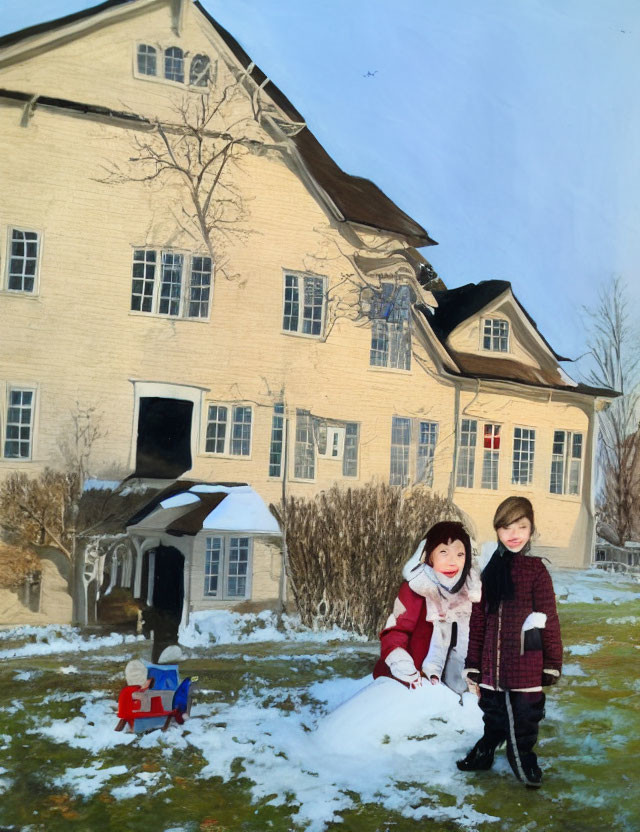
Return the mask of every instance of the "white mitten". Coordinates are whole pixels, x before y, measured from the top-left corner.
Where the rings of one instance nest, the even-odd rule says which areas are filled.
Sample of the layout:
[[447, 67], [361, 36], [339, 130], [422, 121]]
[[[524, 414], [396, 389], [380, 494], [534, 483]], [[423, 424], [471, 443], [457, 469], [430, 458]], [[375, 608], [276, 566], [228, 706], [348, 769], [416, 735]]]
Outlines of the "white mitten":
[[410, 687], [421, 687], [421, 676], [408, 652], [402, 648], [395, 648], [385, 659], [393, 677], [410, 685]]

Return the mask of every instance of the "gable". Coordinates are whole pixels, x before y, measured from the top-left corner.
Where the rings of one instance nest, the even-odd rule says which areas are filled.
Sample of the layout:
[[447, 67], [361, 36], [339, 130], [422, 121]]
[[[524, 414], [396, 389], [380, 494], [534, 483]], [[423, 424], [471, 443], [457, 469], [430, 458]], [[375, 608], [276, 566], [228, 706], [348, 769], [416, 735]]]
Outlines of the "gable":
[[263, 126], [270, 127], [287, 151], [294, 167], [313, 195], [335, 219], [401, 235], [413, 246], [435, 244], [427, 232], [367, 179], [351, 176], [340, 169], [304, 124], [302, 117], [288, 100], [252, 61], [231, 35], [213, 19], [199, 3], [183, 0], [111, 0], [89, 10], [0, 39], [0, 85], [15, 101], [16, 95], [62, 100], [67, 105], [81, 102], [86, 113], [97, 107], [120, 113], [128, 111], [150, 118], [169, 119], [173, 114], [172, 102], [185, 95], [185, 85], [161, 77], [142, 77], [138, 70], [137, 45], [145, 45], [155, 49], [158, 62], [163, 62], [168, 48], [179, 47], [190, 57], [207, 54], [216, 66], [218, 88], [240, 76], [247, 91], [247, 106], [255, 106], [259, 98], [264, 107]]

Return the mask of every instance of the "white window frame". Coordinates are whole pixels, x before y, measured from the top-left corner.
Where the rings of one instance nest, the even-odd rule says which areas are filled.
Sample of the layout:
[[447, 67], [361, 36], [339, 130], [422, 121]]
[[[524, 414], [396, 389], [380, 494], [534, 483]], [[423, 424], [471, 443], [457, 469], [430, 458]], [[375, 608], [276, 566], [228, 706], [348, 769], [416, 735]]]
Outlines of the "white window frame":
[[[491, 422], [484, 422], [482, 429], [482, 459], [481, 488], [489, 490], [498, 490], [499, 486], [499, 478], [500, 470], [499, 466], [502, 435], [502, 424]], [[490, 443], [489, 446], [486, 445], [488, 439]], [[487, 434], [487, 428], [491, 430]]]
[[[186, 76], [185, 67], [187, 57], [189, 53], [176, 44], [172, 44], [172, 45], [165, 47], [162, 54], [162, 76], [165, 81], [171, 82], [182, 86], [186, 86], [185, 81]], [[167, 61], [173, 61], [181, 60], [182, 65], [182, 80], [171, 78], [167, 76]], [[171, 50], [176, 50], [180, 52], [180, 57], [166, 55]]]
[[272, 421], [269, 448], [269, 462], [268, 475], [270, 479], [276, 479], [281, 480], [283, 475], [285, 456], [286, 426], [285, 422], [286, 418], [284, 403], [278, 402], [274, 404], [272, 416]]
[[[314, 433], [314, 416], [308, 411], [298, 408], [296, 414], [294, 441], [293, 468], [293, 479], [299, 481], [314, 482], [317, 475], [317, 445]], [[304, 465], [311, 469], [311, 476], [306, 476], [301, 470]], [[304, 431], [306, 437], [304, 442], [299, 438]], [[308, 457], [305, 463], [303, 455]], [[301, 422], [302, 418], [305, 422], [304, 426]]]
[[[204, 577], [202, 590], [203, 598], [224, 601], [251, 599], [252, 589], [253, 557], [253, 546], [254, 538], [251, 534], [220, 532], [213, 531], [204, 537]], [[242, 541], [247, 540], [247, 567], [246, 574], [240, 576], [229, 574], [232, 565], [231, 558], [233, 547], [239, 545], [233, 541]], [[245, 591], [243, 595], [229, 593], [229, 579], [236, 577], [245, 577]], [[211, 563], [209, 556], [214, 550], [213, 541], [221, 541], [219, 565], [219, 570], [216, 574], [210, 569]], [[218, 579], [218, 585], [216, 591], [211, 591], [209, 582], [214, 573]]]
[[[254, 415], [253, 408], [250, 404], [242, 402], [222, 402], [207, 400], [206, 405], [204, 424], [204, 452], [207, 456], [228, 457], [235, 459], [248, 459], [252, 458], [254, 425]], [[222, 451], [207, 449], [208, 436], [210, 420], [210, 411], [211, 407], [226, 408], [226, 419], [224, 423], [215, 420], [216, 424], [225, 424], [224, 447]], [[240, 425], [249, 424], [249, 450], [247, 454], [233, 452], [233, 445], [237, 438], [233, 436], [235, 426]], [[240, 409], [248, 410], [250, 414], [250, 422], [237, 421], [235, 412]], [[241, 437], [238, 441], [243, 441]]]
[[[281, 333], [285, 334], [314, 339], [321, 339], [324, 334], [326, 322], [327, 296], [327, 277], [309, 272], [301, 272], [293, 270], [283, 270], [282, 295]], [[304, 322], [309, 319], [304, 319], [304, 287], [306, 279], [320, 280], [322, 284], [322, 303], [319, 333], [304, 332]], [[285, 315], [286, 305], [289, 302], [286, 297], [288, 276], [297, 280], [298, 304], [297, 324], [296, 328], [285, 328], [285, 317], [293, 317]], [[300, 289], [300, 280], [302, 280], [302, 293]]]
[[[536, 429], [530, 427], [515, 425], [513, 433], [511, 485], [517, 485], [528, 487], [532, 485], [534, 472], [535, 459]], [[516, 466], [527, 465], [527, 479], [521, 477], [518, 468], [518, 475], [516, 478]], [[516, 461], [516, 452], [519, 456], [525, 452], [527, 456], [526, 460], [519, 457]], [[528, 435], [516, 435], [517, 431], [525, 431]], [[522, 442], [528, 443], [527, 449], [522, 448]], [[520, 440], [520, 448], [516, 449], [516, 441]]]
[[[435, 455], [439, 439], [439, 422], [415, 417], [410, 417], [393, 414], [392, 419], [389, 465], [389, 483], [393, 486], [406, 487], [411, 484], [423, 483], [429, 487], [433, 487]], [[422, 433], [422, 425], [428, 425], [429, 436], [435, 435], [435, 443], [428, 442], [423, 444], [420, 440]], [[394, 442], [394, 437], [399, 438], [398, 429], [402, 430], [406, 436], [407, 421], [409, 442]], [[426, 454], [421, 454], [421, 449], [426, 449]], [[421, 458], [425, 459], [424, 466], [421, 462]], [[403, 425], [396, 424], [401, 420]]]
[[[149, 81], [174, 86], [196, 92], [205, 90], [208, 86], [197, 84], [193, 84], [191, 80], [192, 62], [194, 58], [204, 56], [209, 57], [209, 84], [215, 84], [217, 77], [218, 62], [207, 53], [203, 52], [194, 52], [183, 49], [183, 58], [184, 78], [183, 82], [173, 80], [165, 77], [165, 52], [172, 47], [183, 48], [174, 42], [167, 44], [149, 40], [139, 40], [134, 43], [132, 72], [134, 77], [138, 80]], [[154, 75], [142, 73], [138, 70], [138, 53], [140, 45], [156, 49], [156, 71]]]
[[[373, 308], [371, 314], [371, 337], [369, 355], [369, 368], [409, 372], [411, 368], [412, 353], [411, 336], [411, 289], [408, 283], [386, 280], [380, 282], [379, 292], [381, 297], [371, 301], [372, 307], [377, 303], [383, 303], [384, 287], [391, 287], [397, 290], [406, 289], [409, 295], [409, 300], [406, 321], [390, 321], [383, 317], [373, 317]], [[385, 355], [384, 364], [374, 358], [379, 355]], [[377, 348], [376, 341], [386, 345], [384, 350]], [[405, 342], [406, 349], [399, 348]], [[400, 356], [404, 356], [404, 360], [400, 362]]]
[[[208, 254], [169, 248], [159, 248], [151, 246], [132, 246], [130, 304], [129, 311], [131, 315], [151, 316], [166, 319], [205, 322], [210, 320], [213, 295], [215, 265]], [[176, 313], [159, 311], [161, 303], [165, 300], [162, 295], [164, 260], [165, 255], [177, 256], [181, 257], [180, 284], [180, 292], [178, 300], [178, 309]], [[150, 295], [141, 292], [134, 292], [134, 281], [142, 281], [146, 283], [150, 280], [146, 275], [147, 266], [153, 266], [153, 284], [151, 294], [151, 310], [133, 308], [134, 298], [140, 298], [140, 307]], [[202, 298], [194, 301], [191, 297], [192, 290], [200, 291], [208, 288], [207, 315], [192, 316], [188, 314], [191, 303], [203, 304]], [[208, 287], [194, 284], [194, 274], [206, 274], [202, 269], [195, 269], [198, 260], [210, 260], [211, 267]], [[145, 275], [141, 277], [133, 275], [135, 264], [143, 264]], [[155, 262], [146, 261], [147, 252], [155, 252]], [[145, 253], [145, 261], [136, 257], [137, 253]]]
[[[4, 277], [2, 282], [3, 290], [9, 294], [16, 296], [29, 297], [36, 297], [39, 293], [39, 288], [43, 235], [41, 230], [32, 227], [28, 228], [24, 226], [15, 224], [7, 226], [6, 254], [6, 260], [3, 272]], [[9, 288], [12, 255], [13, 231], [25, 233], [37, 234], [37, 254], [35, 260], [34, 286], [32, 290]]]
[[[34, 450], [37, 398], [37, 387], [29, 384], [10, 383], [5, 386], [6, 393], [1, 420], [2, 430], [2, 444], [0, 449], [1, 459], [13, 463], [21, 463], [33, 461]], [[27, 428], [29, 432], [28, 445], [29, 452], [27, 456], [10, 456], [6, 454], [7, 443], [12, 441], [25, 442], [19, 435], [17, 441], [14, 437], [8, 438], [8, 426], [16, 424], [9, 421], [9, 410], [12, 409], [11, 396], [13, 392], [31, 393], [30, 418]], [[20, 431], [26, 426], [19, 422], [18, 426]]]
[[[554, 430], [552, 440], [552, 448], [549, 487], [549, 493], [555, 496], [580, 496], [582, 489], [582, 463], [584, 452], [584, 432], [560, 429]], [[563, 434], [561, 453], [556, 453], [556, 434]], [[554, 490], [554, 485], [558, 484], [558, 470], [554, 470], [554, 466], [561, 465], [560, 474], [560, 490]], [[575, 440], [579, 436], [580, 455], [575, 457]], [[577, 486], [576, 490], [572, 490], [572, 482], [576, 471]]]
[[[439, 437], [439, 423], [434, 421], [421, 419], [415, 419], [416, 431], [416, 468], [415, 483], [423, 483], [429, 487], [433, 487], [434, 475], [434, 460]], [[427, 426], [426, 432], [430, 440], [433, 436], [436, 441], [421, 442], [423, 434], [423, 426]], [[424, 464], [424, 473], [420, 470]], [[422, 449], [427, 452], [421, 453]]]
[[[320, 444], [318, 441], [318, 458], [342, 461], [343, 457], [346, 434], [346, 426], [341, 426], [330, 424], [326, 424], [326, 439], [324, 443], [324, 449], [323, 453], [320, 449]], [[332, 451], [336, 450], [335, 455]]]
[[[511, 323], [507, 318], [501, 317], [486, 317], [482, 319], [482, 324], [480, 332], [480, 346], [483, 351], [494, 353], [503, 354], [511, 352]], [[506, 336], [494, 333], [493, 330], [495, 324], [502, 324], [506, 325]], [[506, 348], [503, 349], [499, 346], [495, 346], [496, 343], [500, 344], [501, 340], [506, 337]], [[490, 338], [490, 347], [485, 346], [485, 338]], [[485, 331], [488, 324], [491, 328], [491, 332], [488, 335]]]
[[[465, 417], [459, 420], [458, 431], [458, 447], [456, 465], [456, 488], [474, 488], [475, 480], [475, 461], [477, 444], [478, 428], [478, 420]], [[463, 438], [465, 441], [463, 445]]]
[[[145, 42], [136, 43], [134, 60], [135, 66], [135, 73], [137, 77], [150, 78], [158, 78], [158, 67], [159, 61], [163, 56], [163, 52], [156, 44]], [[147, 49], [153, 49], [155, 60], [155, 73], [146, 73], [141, 71], [139, 67], [139, 59], [141, 56], [140, 50], [142, 46]], [[144, 53], [146, 58], [149, 53]]]

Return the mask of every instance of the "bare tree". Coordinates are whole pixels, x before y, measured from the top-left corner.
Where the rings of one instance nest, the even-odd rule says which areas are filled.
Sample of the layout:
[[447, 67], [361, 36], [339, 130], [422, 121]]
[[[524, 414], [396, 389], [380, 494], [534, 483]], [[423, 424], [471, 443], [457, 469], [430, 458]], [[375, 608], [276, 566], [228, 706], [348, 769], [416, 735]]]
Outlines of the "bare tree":
[[263, 141], [261, 132], [256, 128], [261, 117], [261, 112], [255, 101], [249, 102], [247, 94], [240, 80], [233, 80], [219, 91], [210, 82], [200, 94], [191, 93], [173, 104], [171, 118], [139, 119], [144, 123], [132, 135], [132, 154], [125, 163], [111, 162], [104, 166], [105, 175], [96, 180], [108, 184], [139, 182], [164, 188], [177, 184], [180, 195], [171, 209], [178, 228], [199, 244], [203, 243], [218, 272], [229, 278], [238, 276], [230, 273], [226, 267], [224, 255], [225, 245], [232, 237], [243, 238], [251, 233], [246, 221], [247, 203], [234, 174], [249, 153], [262, 153], [275, 146]]
[[640, 378], [638, 329], [631, 324], [626, 286], [619, 277], [600, 292], [599, 303], [595, 308], [584, 310], [588, 320], [588, 343], [593, 365], [586, 376], [586, 382], [598, 387], [611, 388], [620, 394], [601, 415], [598, 447], [599, 477], [598, 507], [602, 518], [616, 533], [619, 546], [629, 540], [633, 532], [634, 518], [640, 498], [640, 433], [638, 429], [640, 394]]

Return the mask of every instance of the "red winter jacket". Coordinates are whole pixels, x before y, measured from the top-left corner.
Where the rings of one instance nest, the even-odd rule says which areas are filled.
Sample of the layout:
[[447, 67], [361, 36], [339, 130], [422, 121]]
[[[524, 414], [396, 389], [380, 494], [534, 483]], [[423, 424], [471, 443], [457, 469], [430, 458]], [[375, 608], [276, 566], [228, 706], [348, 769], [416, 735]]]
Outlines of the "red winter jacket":
[[[562, 644], [553, 586], [549, 572], [540, 558], [517, 553], [513, 557], [511, 571], [515, 591], [513, 600], [503, 601], [496, 612], [490, 613], [485, 605], [484, 590], [480, 602], [473, 604], [470, 624], [469, 645], [465, 665], [465, 669], [480, 671], [480, 683], [494, 689], [513, 690], [540, 689], [543, 670], [551, 670], [558, 676], [562, 666]], [[522, 627], [524, 622], [531, 612], [541, 612], [547, 615], [546, 626], [523, 638]]]
[[391, 651], [399, 647], [405, 649], [410, 655], [419, 672], [428, 652], [434, 625], [426, 620], [426, 599], [412, 590], [407, 582], [403, 582], [399, 590], [392, 615], [387, 622], [387, 625], [380, 634], [381, 648], [381, 656], [374, 668], [373, 674], [374, 678], [381, 676], [392, 676], [385, 659]]

